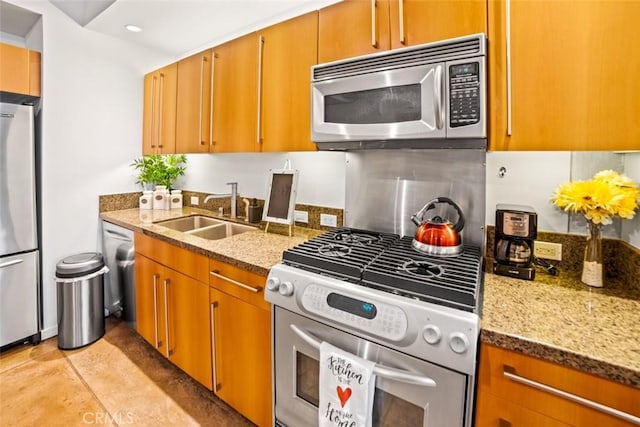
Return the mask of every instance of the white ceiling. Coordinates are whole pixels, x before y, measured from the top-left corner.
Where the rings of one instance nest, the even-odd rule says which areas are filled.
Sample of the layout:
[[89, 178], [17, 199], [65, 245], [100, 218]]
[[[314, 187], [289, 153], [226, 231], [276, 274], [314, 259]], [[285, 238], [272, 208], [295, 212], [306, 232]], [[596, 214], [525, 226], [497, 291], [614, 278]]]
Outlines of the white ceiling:
[[[118, 0], [113, 2], [102, 0], [106, 9], [88, 22], [85, 27], [91, 30], [141, 44], [161, 51], [169, 55], [179, 58], [282, 20], [308, 12], [342, 0]], [[57, 3], [64, 3], [67, 10], [76, 7], [76, 15], [81, 18], [86, 17], [87, 9], [86, 1], [93, 4], [96, 0], [49, 0], [60, 7]], [[128, 24], [135, 24], [144, 30], [140, 33], [132, 33], [123, 27]]]

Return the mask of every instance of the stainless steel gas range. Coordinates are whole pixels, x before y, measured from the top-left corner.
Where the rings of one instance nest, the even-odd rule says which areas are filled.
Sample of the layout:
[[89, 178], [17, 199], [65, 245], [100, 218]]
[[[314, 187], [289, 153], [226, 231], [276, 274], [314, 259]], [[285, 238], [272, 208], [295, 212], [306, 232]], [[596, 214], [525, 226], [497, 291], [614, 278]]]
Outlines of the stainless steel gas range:
[[362, 358], [375, 362], [376, 384], [372, 426], [471, 426], [479, 327], [479, 303], [482, 286], [481, 247], [466, 245], [461, 255], [449, 258], [439, 258], [422, 254], [411, 248], [411, 237], [351, 228], [338, 228], [284, 252], [282, 263], [275, 266], [269, 274], [265, 298], [273, 304], [275, 425], [293, 427], [318, 425], [319, 381], [319, 345], [324, 341]]

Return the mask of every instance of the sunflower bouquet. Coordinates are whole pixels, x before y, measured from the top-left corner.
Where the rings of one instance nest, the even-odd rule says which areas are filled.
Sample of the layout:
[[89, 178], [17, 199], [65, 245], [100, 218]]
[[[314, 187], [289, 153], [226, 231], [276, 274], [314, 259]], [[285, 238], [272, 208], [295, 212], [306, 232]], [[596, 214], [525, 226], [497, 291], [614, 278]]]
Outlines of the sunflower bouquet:
[[640, 191], [637, 185], [629, 178], [612, 170], [605, 170], [597, 173], [590, 181], [574, 181], [561, 184], [555, 191], [551, 201], [558, 207], [569, 213], [578, 213], [583, 215], [587, 221], [602, 225], [611, 224], [615, 217], [627, 219], [632, 219], [640, 202]]

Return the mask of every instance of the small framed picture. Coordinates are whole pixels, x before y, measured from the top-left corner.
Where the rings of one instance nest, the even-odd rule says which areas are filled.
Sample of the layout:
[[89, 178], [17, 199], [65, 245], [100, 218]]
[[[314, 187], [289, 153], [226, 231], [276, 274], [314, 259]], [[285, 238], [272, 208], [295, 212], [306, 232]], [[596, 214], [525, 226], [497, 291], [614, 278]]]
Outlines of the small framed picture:
[[268, 194], [263, 212], [263, 221], [291, 225], [294, 221], [294, 211], [296, 198], [298, 174], [298, 170], [271, 170], [270, 180]]

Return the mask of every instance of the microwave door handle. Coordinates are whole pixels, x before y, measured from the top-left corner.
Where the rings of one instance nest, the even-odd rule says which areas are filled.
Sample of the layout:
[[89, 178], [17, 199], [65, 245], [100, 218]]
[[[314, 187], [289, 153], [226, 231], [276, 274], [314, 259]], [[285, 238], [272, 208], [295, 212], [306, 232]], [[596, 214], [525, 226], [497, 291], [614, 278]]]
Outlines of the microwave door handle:
[[435, 124], [437, 129], [442, 129], [444, 125], [443, 110], [444, 112], [443, 99], [444, 99], [443, 92], [443, 81], [442, 77], [443, 71], [443, 65], [437, 65], [435, 69], [434, 84], [435, 118]]
[[[428, 387], [436, 387], [437, 385], [433, 379], [429, 377], [412, 373], [407, 371], [376, 364], [373, 369], [373, 374], [380, 377], [391, 380]], [[293, 324], [289, 326], [296, 335], [316, 350], [320, 350], [321, 341], [308, 332]]]

